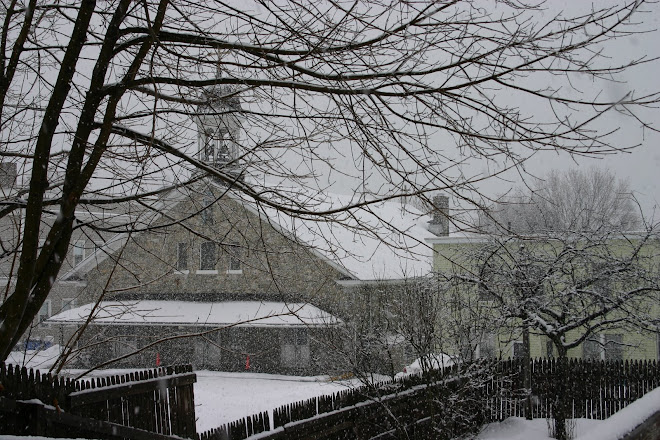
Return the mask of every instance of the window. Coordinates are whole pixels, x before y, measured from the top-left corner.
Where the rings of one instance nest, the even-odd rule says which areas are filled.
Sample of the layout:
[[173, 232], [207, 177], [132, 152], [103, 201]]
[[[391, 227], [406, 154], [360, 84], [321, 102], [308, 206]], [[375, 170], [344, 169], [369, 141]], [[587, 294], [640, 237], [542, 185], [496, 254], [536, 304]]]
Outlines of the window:
[[40, 309], [38, 315], [38, 322], [40, 323], [47, 319], [51, 316], [51, 301], [49, 300], [45, 300]]
[[525, 356], [524, 345], [522, 341], [514, 341], [512, 344], [512, 350], [513, 358], [517, 359], [526, 357]]
[[230, 144], [231, 140], [229, 137], [229, 133], [225, 132], [221, 132], [220, 136], [217, 140], [216, 159], [216, 164], [223, 165], [227, 163], [232, 160], [230, 149]]
[[583, 344], [583, 359], [588, 360], [601, 360], [601, 347], [600, 342], [598, 337], [593, 337], [586, 340]]
[[230, 242], [228, 250], [229, 256], [229, 262], [228, 273], [242, 273], [241, 263], [241, 259], [242, 255], [241, 248], [239, 247], [237, 242]]
[[605, 360], [610, 361], [623, 359], [623, 334], [603, 334], [590, 337], [583, 345], [583, 358], [591, 360]]
[[546, 343], [546, 354], [547, 358], [553, 358], [554, 356], [554, 345], [552, 340], [547, 340]]
[[76, 307], [76, 299], [74, 298], [64, 298], [62, 299], [62, 303], [61, 312], [63, 312], [72, 309]]
[[214, 225], [213, 206], [215, 200], [212, 192], [208, 191], [204, 194], [203, 202], [203, 206], [201, 212], [201, 217], [203, 224], [208, 225]]
[[215, 270], [216, 258], [216, 247], [214, 242], [202, 242], [200, 250], [200, 270], [206, 271]]
[[73, 265], [74, 267], [80, 264], [83, 260], [85, 256], [85, 252], [84, 243], [83, 241], [78, 241], [74, 244], [73, 249]]
[[604, 334], [604, 359], [609, 361], [610, 360], [623, 360], [623, 334]]
[[310, 357], [310, 352], [307, 331], [304, 327], [300, 329], [284, 329], [281, 335], [281, 365], [285, 367], [296, 368], [306, 367], [309, 363]]
[[177, 243], [177, 258], [176, 269], [179, 271], [188, 271], [188, 243]]
[[495, 339], [494, 335], [490, 333], [486, 333], [483, 337], [478, 346], [478, 358], [496, 358], [495, 343]]

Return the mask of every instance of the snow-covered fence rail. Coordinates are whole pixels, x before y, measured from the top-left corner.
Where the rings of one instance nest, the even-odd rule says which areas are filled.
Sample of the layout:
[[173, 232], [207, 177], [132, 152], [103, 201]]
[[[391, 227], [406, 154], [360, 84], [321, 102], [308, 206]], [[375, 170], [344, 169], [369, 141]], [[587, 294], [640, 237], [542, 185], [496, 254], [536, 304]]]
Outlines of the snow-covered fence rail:
[[81, 388], [68, 395], [68, 406], [73, 413], [99, 420], [103, 420], [166, 435], [175, 435], [187, 438], [196, 438], [193, 384], [197, 381], [190, 365], [184, 366], [166, 367], [95, 379], [81, 382]]
[[[245, 418], [199, 435], [201, 440], [238, 440], [253, 437], [263, 439], [319, 439], [350, 438], [395, 438], [397, 429], [404, 427], [408, 433], [417, 432], [423, 438], [425, 430], [435, 430], [432, 438], [440, 438], [438, 432], [445, 432], [448, 436], [464, 434], [463, 429], [471, 424], [501, 420], [511, 416], [525, 416], [528, 393], [524, 386], [522, 358], [488, 364], [456, 365], [423, 376], [413, 375], [394, 382], [356, 388], [285, 405], [273, 410], [273, 431], [268, 432], [268, 423], [254, 421], [256, 416]], [[532, 360], [531, 373], [532, 417], [550, 417], [558, 381], [564, 381], [571, 393], [573, 417], [605, 419], [655, 388], [660, 387], [660, 364], [656, 361], [593, 361], [569, 360], [565, 371], [569, 373], [560, 377], [556, 359]], [[471, 414], [472, 420], [456, 420], [457, 414]], [[267, 420], [264, 415], [258, 420]]]
[[270, 420], [268, 412], [262, 412], [257, 414], [225, 424], [217, 428], [212, 429], [199, 434], [199, 440], [239, 440], [244, 439], [255, 434], [266, 432], [270, 430]]
[[[32, 400], [37, 399], [42, 403], [55, 409], [58, 413], [63, 412], [90, 420], [109, 423], [110, 429], [103, 438], [113, 438], [112, 432], [117, 430], [118, 425], [137, 429], [121, 431], [138, 433], [136, 438], [143, 438], [150, 433], [158, 434], [152, 438], [174, 435], [187, 438], [196, 438], [193, 385], [197, 379], [190, 366], [164, 367], [125, 374], [81, 380], [73, 380], [22, 368], [0, 365], [0, 398], [7, 402]], [[12, 418], [11, 405], [5, 405], [5, 410], [0, 412], [0, 418]], [[86, 433], [77, 433], [73, 423], [70, 435], [84, 437]], [[129, 434], [114, 437], [132, 438]]]

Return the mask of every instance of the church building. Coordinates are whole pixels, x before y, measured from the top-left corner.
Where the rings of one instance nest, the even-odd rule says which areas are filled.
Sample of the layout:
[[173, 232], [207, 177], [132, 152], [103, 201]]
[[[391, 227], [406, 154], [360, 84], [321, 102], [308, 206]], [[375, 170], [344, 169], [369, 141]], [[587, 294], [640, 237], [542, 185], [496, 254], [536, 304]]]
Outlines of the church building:
[[[408, 276], [425, 274], [432, 269], [432, 250], [424, 241], [435, 234], [429, 231], [429, 216], [397, 202], [375, 204], [352, 212], [337, 222], [321, 222], [289, 216], [265, 206], [232, 186], [244, 182], [240, 144], [244, 121], [239, 95], [229, 87], [208, 87], [195, 119], [198, 130], [199, 147], [197, 159], [230, 177], [224, 180], [202, 175], [187, 185], [172, 189], [151, 200], [140, 213], [141, 232], [117, 233], [95, 252], [63, 276], [61, 282], [77, 282], [86, 285], [76, 302], [79, 306], [55, 315], [47, 321], [61, 335], [59, 343], [75, 347], [71, 359], [73, 365], [147, 366], [192, 362], [196, 368], [308, 375], [341, 373], [351, 368], [350, 339], [357, 337], [346, 329], [366, 311], [370, 316], [379, 305], [360, 299], [361, 285], [392, 284]], [[337, 205], [350, 201], [346, 196], [327, 194], [323, 203]]]

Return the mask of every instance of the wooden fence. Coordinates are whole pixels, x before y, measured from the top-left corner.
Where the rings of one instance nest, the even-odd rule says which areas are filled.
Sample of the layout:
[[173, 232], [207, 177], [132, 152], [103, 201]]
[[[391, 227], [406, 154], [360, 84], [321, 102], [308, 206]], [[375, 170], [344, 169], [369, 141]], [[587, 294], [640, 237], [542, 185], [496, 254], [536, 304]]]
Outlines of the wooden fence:
[[[8, 420], [12, 417], [10, 401], [19, 402], [18, 410], [31, 412], [38, 411], [19, 404], [36, 398], [56, 412], [107, 423], [109, 432], [102, 438], [112, 438], [112, 432], [118, 431], [117, 426], [134, 428], [139, 431], [156, 434], [152, 438], [175, 435], [179, 437], [196, 438], [193, 385], [196, 379], [191, 366], [164, 367], [125, 374], [77, 381], [32, 370], [0, 364], [0, 398], [5, 401], [0, 417]], [[74, 422], [68, 436], [77, 436]], [[2, 432], [11, 429], [11, 423], [5, 423]], [[31, 435], [44, 435], [32, 431]]]
[[[551, 407], [561, 381], [572, 397], [570, 412], [573, 418], [605, 419], [660, 385], [660, 363], [656, 361], [594, 361], [575, 359], [569, 359], [565, 368], [566, 374], [560, 377], [558, 373], [558, 361], [554, 359], [538, 359], [531, 363], [531, 404], [532, 418], [551, 418]], [[490, 413], [488, 418], [493, 421], [502, 420], [511, 416], [525, 417], [527, 409], [525, 403], [527, 396], [523, 380], [523, 360], [513, 360], [496, 364], [494, 373], [486, 384], [484, 393]]]
[[[467, 365], [450, 367], [426, 377], [412, 376], [390, 383], [382, 383], [368, 388], [361, 387], [286, 405], [273, 410], [273, 430], [271, 434], [260, 434], [261, 439], [289, 439], [396, 438], [397, 432], [404, 426], [410, 438], [442, 438], [437, 432], [439, 426], [449, 436], [460, 435], [467, 425], [502, 420], [511, 416], [526, 416], [528, 393], [523, 384], [523, 360], [508, 360], [490, 365]], [[563, 381], [572, 398], [571, 412], [573, 417], [604, 419], [660, 385], [660, 364], [656, 361], [595, 361], [569, 360], [565, 367], [566, 377], [558, 377], [558, 361], [554, 359], [539, 359], [531, 363], [531, 409], [533, 417], [542, 418], [549, 417], [559, 381]], [[254, 416], [224, 425], [220, 428], [200, 434], [200, 440], [240, 440], [269, 429], [254, 430]], [[474, 418], [462, 424], [455, 420], [457, 413], [469, 413]], [[267, 414], [261, 414], [258, 420], [267, 420]]]

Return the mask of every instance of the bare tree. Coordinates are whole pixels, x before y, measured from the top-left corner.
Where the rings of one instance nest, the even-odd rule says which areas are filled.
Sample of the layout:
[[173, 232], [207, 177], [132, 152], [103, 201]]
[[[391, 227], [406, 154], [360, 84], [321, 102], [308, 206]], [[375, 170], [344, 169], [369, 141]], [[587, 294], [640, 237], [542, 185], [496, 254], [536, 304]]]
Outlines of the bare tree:
[[424, 371], [435, 368], [433, 358], [450, 358], [454, 361], [467, 362], [473, 361], [477, 357], [490, 357], [496, 354], [483, 342], [499, 328], [497, 324], [499, 316], [489, 305], [480, 300], [479, 296], [474, 294], [474, 287], [465, 283], [456, 281], [450, 274], [433, 273], [428, 276], [406, 279], [404, 294], [394, 310], [399, 320], [398, 331], [413, 349], [417, 357], [421, 358], [421, 366]]
[[[532, 332], [548, 337], [556, 351], [561, 369], [565, 367], [569, 352], [601, 334], [620, 334], [631, 329], [658, 332], [657, 305], [660, 298], [660, 287], [657, 263], [660, 249], [656, 231], [650, 229], [646, 232], [625, 234], [608, 231], [597, 231], [586, 234], [570, 233], [537, 234], [524, 240], [519, 237], [495, 237], [465, 250], [470, 270], [458, 270], [455, 278], [477, 286], [499, 316], [498, 323], [504, 331]], [[557, 438], [566, 439], [565, 421], [569, 413], [570, 390], [562, 389], [560, 382], [553, 411]], [[609, 344], [623, 344], [622, 340], [605, 342]]]
[[642, 226], [635, 198], [627, 181], [618, 179], [612, 171], [596, 168], [582, 169], [576, 168], [562, 172], [554, 170], [528, 187], [516, 189], [486, 214], [482, 214], [482, 223], [490, 224], [497, 229], [524, 234], [542, 231], [594, 231], [603, 229], [617, 231], [631, 231]]
[[[16, 238], [3, 255], [17, 259], [11, 270], [7, 297], [0, 307], [0, 359], [5, 358], [39, 311], [61, 269], [75, 228], [100, 229], [98, 220], [80, 223], [75, 214], [80, 207], [143, 203], [169, 188], [185, 185], [206, 173], [227, 185], [228, 191], [286, 215], [336, 222], [351, 217], [343, 214], [386, 199], [443, 190], [470, 201], [476, 181], [459, 172], [462, 164], [479, 158], [515, 167], [530, 153], [543, 148], [577, 154], [615, 152], [621, 147], [609, 145], [608, 132], [593, 132], [593, 123], [614, 108], [638, 121], [637, 109], [657, 101], [655, 95], [638, 97], [629, 92], [612, 100], [601, 100], [598, 90], [581, 100], [570, 89], [574, 75], [593, 77], [597, 84], [646, 60], [630, 60], [615, 65], [591, 48], [632, 31], [630, 19], [645, 3], [638, 0], [572, 17], [535, 18], [535, 6], [516, 0], [498, 2], [493, 10], [469, 2], [304, 2], [239, 4], [235, 2], [174, 0], [50, 2], [46, 0], [6, 0], [0, 8], [0, 153], [5, 161], [16, 162], [22, 184], [3, 195], [0, 217], [19, 216]], [[194, 126], [200, 115], [243, 121], [243, 139], [221, 138], [211, 161], [207, 143], [200, 145]], [[348, 179], [359, 188], [348, 203], [323, 205], [325, 189], [339, 177]], [[139, 229], [142, 221], [129, 216], [124, 231]], [[231, 150], [240, 154], [230, 163], [214, 161]], [[557, 88], [547, 87], [549, 75], [560, 77]], [[533, 103], [535, 113], [512, 102]], [[541, 117], [536, 110], [545, 107], [549, 112]], [[221, 100], [227, 104], [217, 107], [209, 104]]]

